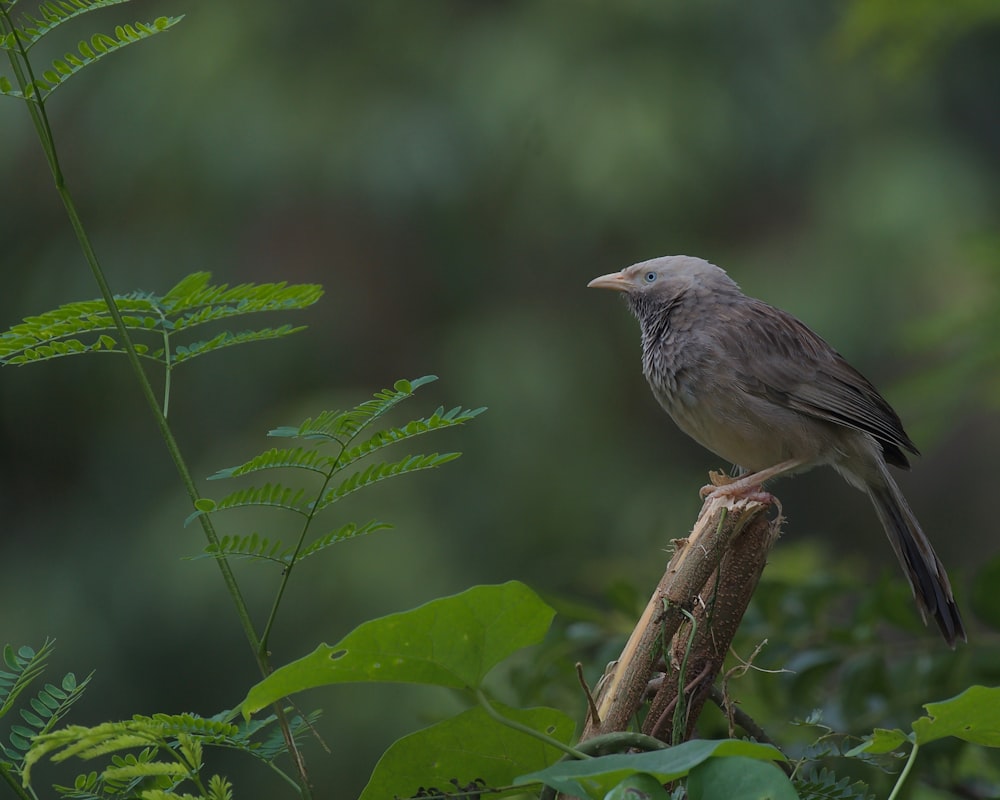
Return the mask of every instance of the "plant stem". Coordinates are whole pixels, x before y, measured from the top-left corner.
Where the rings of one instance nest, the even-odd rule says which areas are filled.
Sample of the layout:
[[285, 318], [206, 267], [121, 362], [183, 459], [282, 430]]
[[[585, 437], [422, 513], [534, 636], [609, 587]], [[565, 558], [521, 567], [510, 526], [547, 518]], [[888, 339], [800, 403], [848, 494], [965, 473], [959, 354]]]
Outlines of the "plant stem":
[[544, 743], [560, 750], [575, 759], [582, 760], [592, 758], [589, 755], [535, 729], [504, 716], [494, 709], [481, 688], [476, 687], [474, 692], [476, 699], [490, 717], [499, 723], [525, 734], [533, 737]]
[[[182, 482], [193, 505], [200, 499], [200, 495], [167, 420], [164, 409], [160, 407], [150, 382], [143, 368], [108, 283], [77, 212], [75, 205], [63, 179], [53, 148], [50, 162], [57, 187], [84, 255], [106, 303], [125, 350], [127, 358]], [[249, 610], [230, 563], [220, 554], [216, 559], [225, 584], [235, 606], [237, 615], [262, 676], [267, 677], [271, 671], [269, 655], [254, 627]], [[287, 718], [282, 708], [276, 704], [275, 712], [286, 743], [300, 777], [303, 797], [312, 798], [304, 761], [294, 741]], [[218, 536], [208, 515], [199, 515], [199, 520], [207, 540], [217, 553], [221, 553]]]
[[[57, 189], [86, 260], [108, 309], [122, 342], [125, 353], [139, 386], [192, 504], [200, 500], [200, 495], [167, 420], [144, 370], [105, 276], [63, 178], [53, 151], [53, 157], [50, 162]], [[259, 640], [250, 617], [250, 613], [231, 567], [223, 556], [216, 559], [228, 590], [233, 600], [246, 637], [257, 659], [262, 675], [266, 676], [270, 672], [267, 660], [261, 658]], [[205, 515], [200, 515], [199, 520], [209, 544], [219, 550], [219, 540], [211, 520]]]
[[261, 651], [266, 653], [271, 631], [275, 622], [282, 599], [289, 582], [291, 574], [297, 562], [309, 528], [316, 513], [319, 502], [329, 485], [336, 470], [336, 463], [331, 468], [330, 473], [326, 475], [324, 482], [303, 525], [294, 550], [282, 573], [279, 585], [269, 614], [261, 635], [258, 646]]
[[[196, 503], [200, 496], [136, 351], [97, 256], [93, 248], [65, 181], [43, 99], [36, 91], [35, 98], [24, 98], [44, 150], [57, 191], [61, 199], [78, 242], [122, 342], [125, 353], [140, 388], [192, 503]], [[259, 641], [246, 605], [231, 568], [223, 557], [215, 559], [219, 565], [226, 585], [234, 601], [243, 628], [256, 658], [259, 651]], [[33, 80], [30, 63], [19, 36], [15, 34], [20, 61], [13, 50], [7, 51], [23, 93], [27, 94], [28, 80]], [[211, 522], [204, 514], [199, 517], [208, 542], [218, 548], [218, 537]], [[0, 12], [10, 29], [14, 30], [7, 11], [0, 6]], [[264, 662], [259, 664], [264, 677], [269, 673], [268, 665]]]
[[340, 449], [328, 472], [304, 523], [294, 550], [282, 574], [272, 607], [260, 637], [259, 648], [263, 651], [267, 650], [270, 634], [276, 619], [279, 608], [293, 569], [297, 562], [310, 526], [318, 510], [320, 501], [323, 497], [334, 476], [340, 467], [340, 461], [349, 444], [356, 438], [358, 431], [345, 442], [338, 441]]
[[912, 745], [912, 749], [902, 770], [899, 775], [895, 784], [887, 800], [897, 800], [898, 797], [915, 761], [917, 753], [919, 749], [919, 745], [914, 741]]
[[20, 800], [36, 800], [36, 796], [27, 792], [21, 785], [20, 780], [13, 774], [11, 769], [8, 765], [0, 764], [0, 776]]
[[[62, 201], [81, 250], [101, 293], [122, 343], [128, 361], [192, 504], [200, 500], [200, 495], [166, 418], [168, 395], [164, 397], [164, 408], [160, 406], [123, 320], [112, 291], [66, 184], [59, 160], [53, 134], [41, 93], [36, 87], [30, 62], [22, 40], [10, 18], [9, 10], [0, 3], [0, 11], [7, 31], [11, 32], [17, 47], [8, 49], [8, 56], [48, 163], [58, 193]], [[271, 671], [268, 655], [255, 630], [247, 605], [231, 567], [226, 559], [220, 555], [215, 559], [235, 606], [237, 614], [262, 676], [266, 677]], [[282, 707], [276, 706], [278, 722], [301, 779], [300, 790], [304, 798], [311, 798], [311, 790], [303, 759], [297, 748]], [[200, 515], [199, 520], [208, 542], [220, 553], [218, 536], [210, 519], [205, 515]]]
[[[688, 662], [697, 629], [697, 620], [688, 610], [682, 609], [690, 624], [690, 630], [678, 674], [677, 683], [678, 690], [677, 695], [677, 703], [673, 714], [671, 743], [676, 746], [684, 741], [687, 724], [687, 698], [685, 691]], [[663, 646], [663, 653], [667, 655], [669, 642], [665, 642]], [[720, 525], [725, 516], [723, 515], [720, 521]]]

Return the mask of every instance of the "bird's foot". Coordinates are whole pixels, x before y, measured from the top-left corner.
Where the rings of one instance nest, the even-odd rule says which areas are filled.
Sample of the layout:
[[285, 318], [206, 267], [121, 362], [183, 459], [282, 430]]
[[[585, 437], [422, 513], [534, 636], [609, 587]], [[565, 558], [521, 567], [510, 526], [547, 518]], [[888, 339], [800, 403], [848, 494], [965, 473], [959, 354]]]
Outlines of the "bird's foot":
[[711, 497], [736, 500], [747, 499], [769, 504], [776, 502], [775, 498], [763, 489], [765, 482], [781, 475], [793, 472], [803, 467], [807, 462], [801, 459], [791, 459], [759, 471], [733, 478], [718, 472], [709, 472], [711, 484], [703, 487], [700, 491], [702, 498]]
[[720, 488], [728, 486], [739, 480], [722, 472], [711, 470], [709, 474], [710, 483], [700, 488], [700, 496], [704, 498], [718, 490]]
[[710, 471], [709, 476], [711, 483], [702, 487], [700, 491], [700, 496], [706, 499], [710, 497], [721, 499], [754, 501], [769, 505], [775, 502], [774, 495], [764, 490], [762, 483], [755, 480], [756, 475], [733, 477], [720, 472]]

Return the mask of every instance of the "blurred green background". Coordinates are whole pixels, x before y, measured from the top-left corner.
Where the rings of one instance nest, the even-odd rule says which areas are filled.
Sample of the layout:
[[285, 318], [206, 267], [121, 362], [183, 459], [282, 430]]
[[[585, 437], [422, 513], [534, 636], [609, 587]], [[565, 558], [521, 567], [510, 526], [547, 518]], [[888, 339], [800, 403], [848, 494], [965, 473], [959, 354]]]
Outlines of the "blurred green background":
[[[419, 416], [441, 404], [488, 405], [489, 413], [425, 446], [465, 451], [458, 463], [358, 495], [339, 507], [345, 520], [378, 517], [398, 526], [305, 562], [291, 589], [272, 647], [278, 664], [339, 638], [360, 621], [480, 583], [520, 578], [545, 594], [600, 604], [615, 585], [646, 596], [660, 575], [666, 541], [687, 532], [701, 504], [696, 491], [719, 460], [682, 436], [655, 404], [640, 373], [638, 329], [617, 297], [584, 289], [592, 277], [659, 254], [697, 254], [725, 267], [747, 292], [787, 309], [816, 329], [882, 389], [925, 454], [900, 482], [952, 575], [961, 602], [976, 568], [998, 552], [992, 480], [996, 477], [1000, 260], [1000, 16], [995, 3], [802, 2], [798, 0], [679, 2], [212, 2], [142, 0], [68, 24], [41, 58], [57, 56], [93, 31], [163, 14], [188, 16], [174, 30], [86, 69], [48, 103], [67, 178], [115, 290], [165, 290], [190, 271], [210, 270], [217, 281], [322, 282], [328, 293], [315, 308], [285, 321], [310, 325], [293, 339], [215, 354], [178, 372], [170, 407], [179, 440], [199, 478], [266, 448], [265, 431], [329, 408], [352, 405], [399, 377], [442, 376], [401, 409]], [[200, 530], [182, 527], [190, 508], [123, 359], [89, 357], [0, 372], [1, 639], [16, 644], [58, 639], [56, 669], [98, 673], [73, 721], [84, 723], [155, 711], [211, 713], [237, 703], [257, 674], [213, 562], [182, 560], [203, 547]], [[1, 324], [98, 293], [80, 256], [23, 107], [0, 97]], [[454, 705], [429, 689], [366, 686], [301, 698], [326, 710], [321, 730], [332, 752], [309, 752], [318, 783], [354, 797], [387, 744]], [[898, 571], [867, 499], [826, 470], [777, 485], [789, 522], [777, 552], [808, 540], [867, 579]], [[277, 577], [270, 566], [238, 565], [254, 608], [264, 618]], [[276, 797], [272, 776], [232, 765], [238, 797]], [[971, 618], [972, 649], [992, 637]], [[932, 630], [918, 633], [927, 649], [943, 647]]]

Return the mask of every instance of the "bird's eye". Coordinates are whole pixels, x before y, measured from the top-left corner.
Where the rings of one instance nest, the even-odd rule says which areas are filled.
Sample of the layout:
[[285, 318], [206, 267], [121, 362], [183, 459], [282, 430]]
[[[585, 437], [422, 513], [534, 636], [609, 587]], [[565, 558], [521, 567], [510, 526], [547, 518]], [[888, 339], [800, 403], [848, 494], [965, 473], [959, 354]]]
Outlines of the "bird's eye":
[[645, 274], [644, 279], [646, 283], [653, 283], [657, 278], [657, 273], [653, 271], [650, 271]]

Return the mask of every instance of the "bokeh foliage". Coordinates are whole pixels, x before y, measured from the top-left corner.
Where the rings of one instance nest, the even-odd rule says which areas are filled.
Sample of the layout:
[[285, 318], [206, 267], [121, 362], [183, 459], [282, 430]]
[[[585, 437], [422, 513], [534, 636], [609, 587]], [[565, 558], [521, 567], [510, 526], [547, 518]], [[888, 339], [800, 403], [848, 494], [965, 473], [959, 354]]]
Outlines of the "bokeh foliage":
[[[618, 626], [631, 624], [608, 598], [645, 594], [659, 573], [658, 549], [691, 526], [709, 456], [682, 438], [656, 408], [639, 376], [637, 334], [623, 309], [582, 289], [589, 277], [668, 251], [703, 255], [727, 267], [746, 289], [802, 316], [885, 390], [925, 454], [904, 486], [968, 605], [971, 577], [996, 551], [989, 479], [996, 447], [998, 123], [994, 96], [1000, 69], [993, 3], [795, 2], [470, 2], [283, 4], [138, 0], [128, 16], [187, 15], [183, 25], [84, 74], [53, 98], [52, 115], [69, 176], [117, 290], [164, 291], [190, 272], [209, 271], [224, 282], [279, 281], [322, 283], [329, 293], [297, 340], [257, 345], [252, 358], [191, 367], [175, 384], [171, 416], [202, 477], [254, 450], [258, 430], [345, 402], [400, 374], [439, 373], [449, 395], [491, 405], [489, 420], [460, 433], [464, 469], [393, 489], [352, 516], [393, 518], [398, 532], [349, 543], [339, 564], [310, 565], [310, 590], [293, 597], [299, 622], [274, 643], [290, 657], [371, 617], [481, 582], [522, 578], [543, 592], [607, 608]], [[104, 718], [170, 709], [212, 712], [232, 682], [253, 673], [209, 563], [180, 561], [199, 545], [179, 524], [189, 511], [122, 364], [65, 362], [33, 370], [0, 372], [1, 507], [4, 511], [0, 607], [34, 610], [4, 617], [4, 641], [57, 637], [67, 669], [98, 672], [82, 707]], [[779, 487], [790, 521], [775, 560], [790, 573], [761, 591], [757, 633], [771, 640], [766, 667], [781, 668], [804, 650], [845, 645], [814, 611], [824, 607], [851, 632], [852, 597], [893, 610], [914, 636], [887, 652], [868, 639], [867, 672], [849, 661], [798, 667], [797, 677], [753, 675], [759, 706], [780, 696], [782, 720], [809, 715], [815, 695], [831, 698], [825, 720], [859, 732], [903, 684], [913, 709], [987, 666], [996, 634], [974, 625], [974, 643], [954, 660], [915, 621], [896, 582], [871, 584], [894, 565], [865, 501], [829, 475], [814, 475]], [[0, 103], [2, 316], [5, 322], [95, 294], [53, 196], [30, 126], [15, 100]], [[387, 744], [439, 709], [398, 689], [362, 690], [324, 703], [330, 717], [354, 719], [355, 735], [315, 762], [352, 791]], [[596, 660], [612, 649], [606, 627], [573, 623], [570, 640]], [[523, 667], [553, 668], [543, 691], [579, 701], [555, 659]], [[210, 652], [220, 684], [203, 683], [201, 667], [168, 653]], [[813, 695], [779, 689], [815, 678]], [[169, 605], [133, 602], [146, 594], [171, 598]], [[837, 691], [881, 682], [882, 693]], [[814, 535], [817, 550], [790, 546]]]

